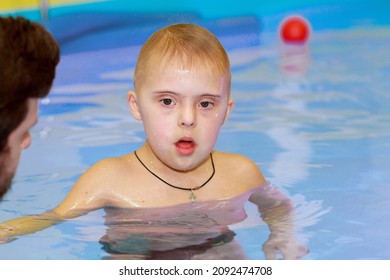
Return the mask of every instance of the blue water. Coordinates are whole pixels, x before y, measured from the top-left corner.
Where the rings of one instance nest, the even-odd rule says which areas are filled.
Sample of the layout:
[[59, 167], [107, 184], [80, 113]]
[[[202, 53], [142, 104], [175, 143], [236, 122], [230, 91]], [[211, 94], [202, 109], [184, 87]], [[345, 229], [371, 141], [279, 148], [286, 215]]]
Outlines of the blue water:
[[[304, 259], [390, 259], [390, 207], [389, 176], [390, 156], [390, 101], [389, 88], [390, 60], [388, 53], [390, 46], [390, 27], [383, 24], [366, 24], [334, 29], [335, 23], [329, 28], [315, 29], [307, 48], [286, 48], [281, 45], [274, 30], [264, 30], [264, 22], [275, 22], [282, 14], [266, 17], [244, 16], [239, 18], [205, 19], [195, 13], [182, 14], [138, 16], [122, 14], [69, 15], [55, 18], [46, 23], [62, 44], [62, 57], [54, 87], [49, 97], [41, 102], [39, 122], [33, 130], [33, 144], [23, 155], [13, 188], [0, 205], [1, 221], [25, 215], [40, 213], [56, 206], [65, 196], [81, 173], [98, 160], [131, 152], [142, 144], [144, 136], [141, 124], [132, 119], [125, 102], [126, 93], [132, 86], [132, 75], [140, 45], [153, 31], [169, 22], [190, 21], [204, 25], [217, 35], [226, 48], [231, 59], [233, 80], [232, 94], [237, 106], [222, 131], [216, 149], [243, 154], [255, 160], [269, 181], [289, 195], [296, 205], [298, 238], [311, 249]], [[99, 210], [79, 218], [68, 221], [32, 235], [22, 237], [10, 243], [0, 245], [0, 259], [98, 259], [108, 257], [98, 240], [106, 234], [105, 211]], [[247, 220], [232, 227], [237, 234], [235, 238], [250, 259], [263, 259], [262, 245], [268, 237], [268, 229], [260, 220], [253, 205], [247, 204]], [[291, 65], [300, 71], [292, 72], [282, 70]], [[77, 23], [79, 29], [69, 28]], [[298, 54], [288, 55], [292, 51]]]

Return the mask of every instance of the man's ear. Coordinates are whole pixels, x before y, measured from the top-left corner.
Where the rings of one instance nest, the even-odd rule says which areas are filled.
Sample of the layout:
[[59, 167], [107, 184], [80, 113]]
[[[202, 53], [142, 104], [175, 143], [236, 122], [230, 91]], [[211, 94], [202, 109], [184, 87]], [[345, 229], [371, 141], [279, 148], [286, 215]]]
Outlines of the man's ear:
[[142, 118], [140, 113], [138, 104], [137, 99], [136, 93], [132, 91], [129, 91], [127, 97], [127, 103], [131, 113], [136, 120], [142, 120]]

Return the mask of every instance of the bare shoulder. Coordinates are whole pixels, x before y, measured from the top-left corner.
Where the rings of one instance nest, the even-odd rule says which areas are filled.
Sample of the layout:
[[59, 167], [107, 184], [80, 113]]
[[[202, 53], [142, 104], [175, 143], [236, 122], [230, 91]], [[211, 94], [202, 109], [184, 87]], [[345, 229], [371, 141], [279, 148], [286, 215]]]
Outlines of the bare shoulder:
[[102, 176], [106, 176], [109, 175], [109, 177], [113, 177], [115, 175], [120, 175], [124, 172], [128, 172], [130, 170], [128, 166], [132, 163], [131, 156], [129, 155], [124, 155], [122, 156], [103, 159], [101, 160], [96, 163], [85, 172], [85, 174], [90, 174], [97, 178], [101, 179]]
[[116, 188], [120, 188], [121, 185], [117, 183], [124, 180], [123, 176], [129, 176], [131, 172], [131, 168], [129, 168], [129, 162], [125, 156], [120, 156], [122, 157], [109, 158], [101, 160], [94, 164], [83, 173], [76, 182], [67, 196], [61, 204], [54, 209], [57, 214], [64, 217], [75, 216], [71, 212], [83, 211], [87, 212], [96, 209], [104, 207], [110, 204], [112, 200], [112, 194], [116, 192]]
[[96, 163], [85, 172], [80, 178], [74, 187], [80, 187], [85, 189], [89, 188], [93, 189], [94, 192], [98, 192], [102, 194], [106, 194], [115, 191], [122, 186], [125, 181], [126, 185], [130, 187], [131, 181], [135, 179], [136, 172], [135, 169], [137, 169], [132, 155], [125, 155], [117, 157], [108, 158], [101, 160]]
[[74, 187], [84, 188], [93, 187], [94, 189], [98, 189], [107, 185], [114, 179], [121, 175], [121, 174], [125, 168], [126, 163], [123, 157], [117, 157], [115, 158], [107, 158], [99, 161], [93, 165], [82, 174], [79, 179], [76, 183]]
[[259, 186], [265, 183], [265, 179], [260, 169], [256, 163], [252, 159], [240, 154], [221, 152], [214, 151], [214, 156], [220, 167], [223, 170], [224, 174], [232, 174], [235, 178], [239, 178], [241, 183], [245, 183], [249, 187], [254, 187]]

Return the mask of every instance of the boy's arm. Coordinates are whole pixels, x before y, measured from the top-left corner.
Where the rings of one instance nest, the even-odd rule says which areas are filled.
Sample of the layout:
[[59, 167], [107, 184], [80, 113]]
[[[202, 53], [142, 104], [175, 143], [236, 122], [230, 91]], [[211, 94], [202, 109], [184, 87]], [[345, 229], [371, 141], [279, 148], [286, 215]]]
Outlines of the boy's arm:
[[262, 246], [267, 259], [276, 259], [278, 252], [281, 253], [284, 259], [298, 259], [305, 255], [309, 250], [303, 245], [299, 243], [295, 236], [294, 213], [294, 207], [291, 200], [280, 190], [272, 185], [266, 184], [257, 191], [253, 193], [249, 199], [252, 203], [256, 204], [263, 220], [268, 226], [270, 230], [270, 235], [268, 241]]
[[76, 183], [62, 203], [52, 210], [38, 215], [21, 217], [6, 221], [0, 224], [0, 244], [12, 240], [12, 236], [24, 235], [34, 233], [42, 230], [61, 222], [62, 220], [74, 218], [85, 214], [93, 210], [104, 207], [106, 203], [104, 197], [103, 188], [105, 180], [103, 179], [107, 178], [107, 169], [104, 162], [99, 162], [93, 166], [82, 175]]
[[245, 179], [250, 186], [259, 187], [250, 197], [249, 200], [256, 205], [263, 220], [268, 226], [270, 230], [270, 236], [263, 246], [264, 253], [267, 259], [276, 259], [278, 252], [281, 253], [284, 259], [295, 259], [300, 258], [306, 254], [308, 250], [305, 246], [299, 243], [295, 236], [294, 211], [294, 206], [289, 198], [279, 189], [267, 183], [258, 167], [254, 162], [250, 164], [245, 164], [245, 170], [241, 174], [246, 174]]
[[15, 239], [15, 236], [31, 234], [49, 227], [56, 224], [62, 220], [53, 212], [47, 212], [39, 215], [28, 216], [17, 218], [3, 222], [0, 226], [0, 243], [3, 243], [11, 241]]

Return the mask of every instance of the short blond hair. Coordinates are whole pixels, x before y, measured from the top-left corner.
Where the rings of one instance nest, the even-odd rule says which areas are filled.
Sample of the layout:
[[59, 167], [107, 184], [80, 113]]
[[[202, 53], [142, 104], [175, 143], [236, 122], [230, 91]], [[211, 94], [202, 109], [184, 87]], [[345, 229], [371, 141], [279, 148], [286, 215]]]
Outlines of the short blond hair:
[[200, 67], [214, 74], [226, 77], [227, 87], [230, 95], [231, 76], [230, 71], [230, 62], [227, 54], [224, 48], [216, 36], [206, 29], [200, 26], [193, 24], [183, 24], [175, 24], [161, 29], [155, 32], [145, 43], [141, 49], [137, 62], [134, 77], [134, 85], [135, 91], [139, 90], [147, 75], [148, 67], [151, 63], [158, 61], [163, 66], [171, 63], [175, 63], [186, 69], [194, 67]]

